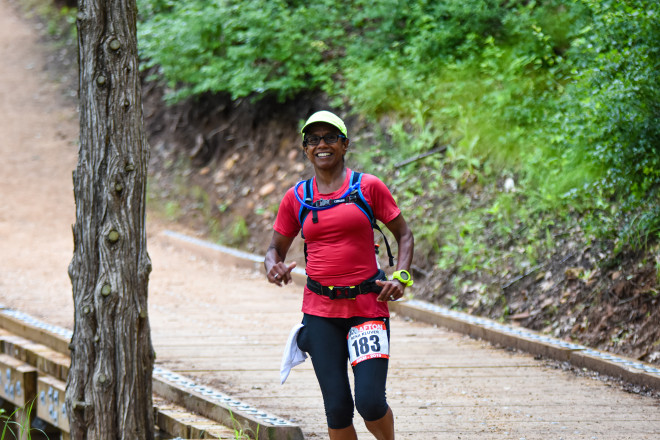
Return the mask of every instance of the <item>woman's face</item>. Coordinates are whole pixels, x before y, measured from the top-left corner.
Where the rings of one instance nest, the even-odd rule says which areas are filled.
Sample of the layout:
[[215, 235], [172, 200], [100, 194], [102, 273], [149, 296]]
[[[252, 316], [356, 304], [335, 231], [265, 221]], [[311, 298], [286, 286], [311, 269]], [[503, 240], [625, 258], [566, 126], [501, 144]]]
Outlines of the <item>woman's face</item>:
[[[321, 139], [320, 143], [314, 146], [309, 144], [304, 147], [305, 154], [315, 168], [324, 169], [331, 169], [343, 164], [349, 141], [348, 139], [339, 138], [337, 142], [330, 144], [326, 143], [325, 139]], [[305, 133], [305, 137], [316, 136], [322, 137], [331, 134], [342, 134], [337, 128], [327, 123], [315, 123], [310, 126]]]

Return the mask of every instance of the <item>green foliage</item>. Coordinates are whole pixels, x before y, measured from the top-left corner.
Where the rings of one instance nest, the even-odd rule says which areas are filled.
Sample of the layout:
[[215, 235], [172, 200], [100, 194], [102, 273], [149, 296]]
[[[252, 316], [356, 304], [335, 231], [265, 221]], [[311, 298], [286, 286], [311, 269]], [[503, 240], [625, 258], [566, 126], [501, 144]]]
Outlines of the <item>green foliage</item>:
[[322, 17], [330, 23], [336, 17], [313, 6], [293, 8], [283, 1], [260, 1], [246, 2], [223, 0], [212, 2], [197, 0], [182, 2], [155, 0], [139, 0], [141, 22], [138, 35], [145, 68], [157, 66], [160, 77], [164, 78], [171, 92], [168, 98], [175, 101], [193, 95], [205, 93], [229, 93], [235, 99], [250, 96], [254, 98], [270, 93], [283, 100], [308, 89], [324, 89], [332, 86], [331, 76], [336, 69], [332, 41], [341, 35], [341, 27], [324, 26], [318, 27], [313, 22]]
[[[444, 52], [418, 52], [413, 44], [393, 64], [384, 56], [366, 62], [358, 57], [354, 66], [348, 58], [346, 65], [346, 93], [357, 112], [378, 119], [386, 116], [400, 122], [393, 125], [395, 131], [405, 127], [407, 139], [399, 133], [391, 133], [395, 151], [405, 156], [432, 148], [438, 142], [453, 142], [456, 155], [480, 162], [488, 162], [486, 166], [523, 170], [529, 163], [534, 171], [529, 173], [530, 186], [538, 187], [538, 182], [548, 181], [539, 175], [556, 172], [551, 162], [559, 156], [544, 140], [540, 130], [548, 115], [555, 112], [554, 106], [569, 69], [560, 54], [566, 50], [568, 40], [578, 31], [581, 24], [579, 8], [566, 9], [556, 0], [539, 6], [532, 2], [516, 8], [495, 7], [487, 2], [446, 2], [434, 8], [442, 12], [435, 20], [436, 26], [445, 24], [444, 17], [451, 23], [460, 22], [462, 15], [451, 18], [449, 12], [468, 10], [483, 11], [482, 24], [463, 29], [455, 38], [438, 32], [431, 26], [428, 34], [419, 36], [419, 41], [435, 41]], [[565, 26], [561, 34], [555, 25], [545, 33], [541, 26], [543, 22], [559, 23]], [[461, 37], [459, 47], [442, 43], [444, 37], [455, 43]], [[427, 141], [418, 133], [434, 133]], [[491, 11], [496, 11], [500, 18], [496, 21]], [[385, 47], [376, 52], [389, 54]], [[557, 193], [558, 189], [550, 188], [546, 191]], [[480, 29], [470, 34], [465, 31]]]
[[590, 131], [577, 133], [577, 141], [587, 142], [595, 147], [589, 152], [593, 159], [608, 170], [603, 183], [613, 190], [629, 188], [631, 195], [640, 196], [659, 183], [660, 171], [660, 47], [660, 11], [657, 3], [637, 0], [600, 2], [589, 0], [589, 4], [596, 15], [589, 35], [575, 42], [583, 73], [579, 74], [574, 88], [567, 95], [572, 101], [581, 103], [581, 112], [591, 127]]
[[[600, 228], [610, 222], [609, 235], [616, 237], [621, 226], [620, 215], [629, 216], [623, 223], [622, 234], [618, 238], [629, 243], [633, 249], [644, 248], [649, 236], [658, 239], [657, 225], [660, 221], [658, 209], [646, 210], [656, 206], [660, 179], [660, 11], [657, 2], [639, 0], [595, 1], [582, 0], [590, 9], [593, 19], [575, 40], [569, 54], [573, 62], [574, 81], [568, 85], [561, 99], [560, 111], [550, 129], [564, 159], [576, 156], [583, 161], [579, 166], [596, 171], [588, 191], [618, 204], [615, 216], [603, 216], [602, 210], [594, 219]], [[634, 236], [644, 236], [643, 240], [630, 239]]]
[[77, 8], [72, 8], [65, 6], [57, 7], [52, 0], [23, 0], [19, 3], [28, 17], [39, 17], [44, 24], [48, 35], [56, 42], [55, 46], [68, 47], [75, 46], [77, 37], [76, 18]]
[[[303, 93], [323, 93], [331, 102], [365, 118], [376, 130], [365, 137], [372, 143], [359, 149], [355, 158], [366, 169], [387, 178], [414, 228], [419, 251], [434, 259], [439, 267], [462, 276], [481, 272], [500, 277], [535, 265], [556, 246], [556, 233], [576, 230], [615, 242], [615, 251], [644, 248], [659, 240], [660, 211], [656, 208], [660, 182], [660, 23], [657, 3], [649, 0], [549, 0], [527, 1], [473, 0], [354, 0], [350, 2], [262, 0], [243, 2], [231, 0], [202, 1], [140, 0], [139, 42], [145, 66], [170, 88], [169, 99], [176, 100], [205, 93], [228, 93], [235, 99], [247, 97], [256, 101], [270, 94], [284, 101]], [[245, 231], [239, 220], [233, 228], [233, 240], [240, 241]], [[587, 221], [579, 226], [573, 218], [578, 215]], [[506, 190], [503, 183], [510, 180], [515, 186]], [[418, 157], [406, 166], [396, 165]]]
[[229, 241], [230, 244], [235, 245], [239, 244], [249, 237], [250, 233], [247, 224], [246, 220], [242, 217], [237, 217], [234, 221], [230, 228], [231, 235]]

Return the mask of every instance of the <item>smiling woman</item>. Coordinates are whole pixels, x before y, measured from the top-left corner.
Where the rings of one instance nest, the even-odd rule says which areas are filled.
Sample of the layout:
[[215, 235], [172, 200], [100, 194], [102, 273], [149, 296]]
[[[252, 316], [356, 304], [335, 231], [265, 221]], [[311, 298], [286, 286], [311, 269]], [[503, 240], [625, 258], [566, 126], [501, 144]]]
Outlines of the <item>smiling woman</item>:
[[[338, 117], [332, 113], [327, 111], [319, 111], [312, 115], [306, 122], [301, 131], [303, 135], [303, 148], [306, 155], [315, 168], [322, 167], [332, 169], [336, 166], [336, 162], [340, 160], [342, 165], [348, 148], [349, 142], [347, 130], [343, 121]], [[320, 191], [325, 193], [324, 189], [333, 189], [320, 187]]]
[[[348, 148], [349, 140], [345, 135], [338, 133], [338, 127], [326, 122], [317, 121], [311, 124], [306, 125], [305, 137], [303, 143], [304, 152], [316, 170], [333, 170], [337, 169], [337, 163], [344, 164], [344, 157]], [[323, 193], [332, 192], [332, 187], [324, 187], [323, 182], [317, 179], [319, 190]]]
[[[358, 410], [370, 432], [380, 439], [394, 439], [394, 418], [385, 396], [385, 389], [389, 358], [389, 311], [387, 302], [401, 298], [406, 287], [413, 283], [408, 271], [412, 261], [414, 242], [412, 234], [387, 186], [375, 176], [356, 172], [346, 167], [345, 156], [350, 142], [345, 124], [339, 117], [329, 111], [320, 111], [310, 116], [302, 129], [304, 153], [314, 167], [315, 176], [288, 190], [280, 205], [274, 226], [273, 237], [264, 261], [268, 281], [279, 286], [291, 282], [291, 272], [297, 262], [285, 264], [285, 258], [294, 238], [300, 231], [305, 241], [307, 284], [304, 289], [302, 326], [291, 342], [310, 355], [323, 396], [330, 440], [357, 438], [353, 425], [354, 407]], [[373, 228], [377, 228], [376, 219], [384, 223], [393, 234], [398, 244], [398, 260], [396, 270], [389, 281], [375, 259]], [[355, 404], [352, 397], [346, 366], [349, 360], [353, 370], [355, 386]], [[305, 222], [310, 212], [312, 220]]]

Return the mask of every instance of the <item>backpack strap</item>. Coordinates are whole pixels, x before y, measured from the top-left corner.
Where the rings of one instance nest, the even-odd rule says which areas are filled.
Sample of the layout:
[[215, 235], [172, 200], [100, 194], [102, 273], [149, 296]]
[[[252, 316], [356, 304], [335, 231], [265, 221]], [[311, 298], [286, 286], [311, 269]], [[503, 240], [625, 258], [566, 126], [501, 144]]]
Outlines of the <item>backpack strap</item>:
[[[389, 262], [389, 266], [394, 266], [394, 258], [392, 254], [390, 246], [384, 233], [377, 223], [372, 209], [366, 200], [362, 192], [360, 183], [363, 173], [352, 171], [349, 188], [354, 188], [351, 192], [343, 198], [331, 200], [321, 200], [313, 203], [314, 196], [313, 193], [313, 177], [299, 183], [303, 185], [303, 202], [299, 210], [298, 219], [301, 226], [301, 236], [304, 241], [303, 224], [308, 214], [312, 211], [312, 221], [318, 224], [318, 210], [310, 207], [316, 207], [322, 209], [327, 209], [337, 204], [343, 203], [352, 202], [366, 215], [373, 229], [377, 230], [382, 236], [386, 246]], [[305, 259], [307, 260], [307, 245], [305, 241], [304, 246]], [[297, 195], [298, 184], [295, 189]]]
[[[304, 203], [300, 207], [298, 215], [299, 224], [301, 225], [301, 236], [304, 240], [304, 234], [302, 231], [302, 227], [307, 216], [311, 210], [306, 205], [310, 206], [313, 205], [313, 178], [309, 178], [303, 182], [303, 199]], [[314, 223], [318, 223], [318, 216], [315, 210], [313, 214], [313, 219]], [[297, 187], [296, 189], [295, 189], [297, 194]]]
[[[389, 262], [389, 266], [394, 266], [394, 258], [392, 254], [391, 249], [385, 234], [384, 233], [377, 223], [372, 209], [366, 200], [359, 185], [358, 185], [356, 190], [358, 197], [352, 200], [365, 214], [368, 218], [373, 229], [377, 230], [382, 236], [385, 243]], [[360, 183], [363, 173], [353, 172], [353, 176], [351, 178], [351, 187], [356, 183]]]
[[349, 196], [352, 202], [356, 204], [361, 211], [366, 215], [370, 222], [373, 228], [376, 222], [375, 217], [372, 210], [370, 206], [367, 202], [361, 190], [361, 186], [360, 186], [362, 175], [364, 173], [357, 172], [353, 172], [350, 185], [352, 187], [357, 184], [356, 189]]

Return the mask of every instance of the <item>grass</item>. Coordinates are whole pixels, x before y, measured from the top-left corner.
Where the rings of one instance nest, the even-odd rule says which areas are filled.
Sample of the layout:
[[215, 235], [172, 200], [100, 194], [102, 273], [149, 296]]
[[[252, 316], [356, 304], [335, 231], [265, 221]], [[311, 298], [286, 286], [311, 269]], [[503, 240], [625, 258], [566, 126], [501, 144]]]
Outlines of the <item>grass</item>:
[[[6, 440], [23, 439], [30, 440], [32, 437], [32, 432], [35, 431], [39, 432], [44, 435], [46, 435], [42, 430], [30, 428], [29, 423], [33, 409], [34, 399], [24, 406], [15, 409], [11, 414], [7, 415], [5, 409], [0, 409], [0, 422], [2, 425], [2, 430], [0, 433], [0, 440]], [[24, 419], [28, 421], [27, 423], [23, 424], [13, 420], [15, 416], [22, 412], [26, 413]]]
[[[259, 438], [259, 431], [261, 425], [257, 425], [257, 429], [255, 434], [250, 428], [243, 428], [239, 422], [235, 418], [232, 411], [229, 411], [232, 423], [232, 428], [234, 431], [235, 440], [250, 440]], [[254, 437], [251, 437], [250, 434], [254, 434]]]

